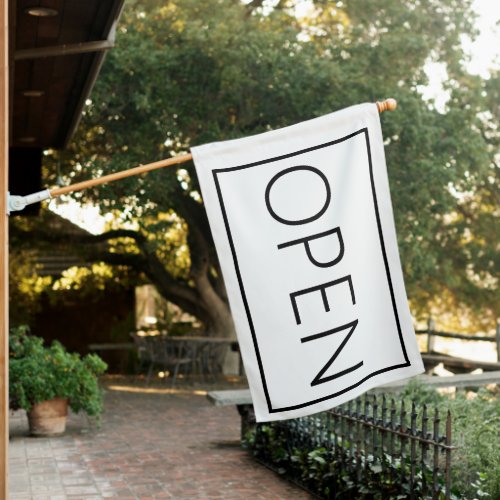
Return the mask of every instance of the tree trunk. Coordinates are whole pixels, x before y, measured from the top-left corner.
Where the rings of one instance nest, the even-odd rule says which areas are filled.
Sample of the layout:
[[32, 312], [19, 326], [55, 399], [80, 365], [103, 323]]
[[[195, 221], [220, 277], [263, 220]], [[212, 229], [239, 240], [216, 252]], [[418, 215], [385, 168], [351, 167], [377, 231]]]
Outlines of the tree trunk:
[[221, 298], [215, 291], [206, 274], [195, 278], [196, 287], [201, 297], [202, 304], [210, 319], [207, 325], [207, 330], [211, 335], [236, 339], [236, 336], [234, 324], [228, 303]]

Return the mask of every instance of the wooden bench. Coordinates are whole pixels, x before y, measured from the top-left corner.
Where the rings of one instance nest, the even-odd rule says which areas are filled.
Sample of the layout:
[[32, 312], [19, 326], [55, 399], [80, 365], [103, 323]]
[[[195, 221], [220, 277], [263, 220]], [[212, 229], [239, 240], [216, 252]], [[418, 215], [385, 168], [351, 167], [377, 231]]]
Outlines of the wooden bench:
[[[242, 420], [241, 436], [244, 437], [248, 430], [255, 425], [255, 418], [252, 401], [249, 389], [241, 389], [239, 390], [221, 390], [208, 392], [207, 397], [211, 403], [217, 406], [236, 406]], [[492, 371], [480, 374], [465, 374], [443, 377], [424, 375], [420, 375], [414, 378], [423, 383], [435, 387], [477, 388], [492, 384], [500, 384], [500, 371]], [[368, 392], [375, 394], [383, 392], [394, 392], [400, 390], [406, 386], [410, 379], [406, 379], [377, 387]]]
[[231, 406], [252, 405], [252, 401], [249, 389], [242, 389], [240, 390], [221, 390], [208, 392], [207, 397], [215, 406]]
[[221, 390], [208, 392], [207, 397], [210, 402], [216, 406], [236, 406], [238, 412], [241, 418], [241, 438], [243, 441], [248, 431], [250, 431], [255, 425], [256, 421], [251, 397], [249, 389], [242, 389], [240, 390]]

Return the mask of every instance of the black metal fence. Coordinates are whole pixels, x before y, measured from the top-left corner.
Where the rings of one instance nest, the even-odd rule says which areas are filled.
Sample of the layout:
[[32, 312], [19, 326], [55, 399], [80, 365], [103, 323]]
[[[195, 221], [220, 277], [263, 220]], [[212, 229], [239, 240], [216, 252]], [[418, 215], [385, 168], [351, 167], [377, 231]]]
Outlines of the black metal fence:
[[371, 498], [370, 494], [380, 493], [382, 498], [450, 498], [451, 478], [451, 416], [449, 411], [443, 422], [437, 410], [430, 412], [424, 404], [418, 408], [414, 402], [408, 409], [403, 402], [390, 401], [383, 395], [359, 398], [327, 412], [297, 419], [257, 425], [251, 446], [256, 457], [272, 468], [278, 469], [319, 496], [329, 498], [359, 498], [362, 493]]

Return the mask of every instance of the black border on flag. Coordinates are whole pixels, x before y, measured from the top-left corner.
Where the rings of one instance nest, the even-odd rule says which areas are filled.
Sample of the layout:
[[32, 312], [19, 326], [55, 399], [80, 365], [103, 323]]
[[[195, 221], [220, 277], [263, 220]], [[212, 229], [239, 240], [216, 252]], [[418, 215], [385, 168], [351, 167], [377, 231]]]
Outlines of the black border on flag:
[[[368, 128], [366, 127], [340, 138], [326, 143], [279, 156], [247, 164], [220, 169], [216, 169], [212, 171], [233, 260], [240, 290], [245, 309], [259, 368], [269, 413], [276, 413], [303, 408], [326, 400], [335, 398], [359, 386], [367, 380], [382, 373], [401, 368], [411, 366], [404, 341], [393, 288], [392, 280], [389, 267], [382, 230], [373, 173], [373, 168]], [[399, 338], [405, 362], [378, 370], [371, 373], [352, 385], [332, 394], [303, 403], [291, 406], [279, 408], [273, 408], [271, 402], [254, 326], [239, 266], [236, 252], [231, 232], [218, 177], [220, 174], [249, 168], [285, 159], [334, 145], [350, 139], [360, 134], [365, 134], [371, 186], [373, 196], [374, 208], [382, 254]]]

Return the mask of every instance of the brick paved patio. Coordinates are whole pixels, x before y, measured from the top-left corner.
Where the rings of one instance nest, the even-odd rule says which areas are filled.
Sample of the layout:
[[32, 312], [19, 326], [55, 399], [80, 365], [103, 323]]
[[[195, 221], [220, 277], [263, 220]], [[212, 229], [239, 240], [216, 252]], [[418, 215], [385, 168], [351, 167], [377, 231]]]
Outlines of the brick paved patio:
[[100, 429], [92, 429], [85, 415], [70, 415], [66, 435], [53, 438], [33, 438], [27, 436], [27, 423], [24, 412], [14, 412], [11, 417], [10, 461], [10, 500], [45, 499], [98, 499], [112, 497], [123, 499], [151, 499], [160, 498], [183, 499], [309, 499], [307, 494], [255, 462], [249, 454], [238, 446], [240, 423], [236, 408], [217, 408], [210, 405], [202, 391], [188, 390], [147, 392], [139, 386], [125, 386], [122, 380], [119, 390], [108, 388], [105, 400], [105, 412]]

